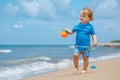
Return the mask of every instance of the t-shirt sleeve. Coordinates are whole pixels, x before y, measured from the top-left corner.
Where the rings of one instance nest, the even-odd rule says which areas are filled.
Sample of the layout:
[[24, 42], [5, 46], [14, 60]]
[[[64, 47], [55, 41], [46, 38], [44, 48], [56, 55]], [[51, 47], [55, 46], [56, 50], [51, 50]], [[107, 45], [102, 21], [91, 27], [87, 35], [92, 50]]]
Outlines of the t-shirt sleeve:
[[93, 34], [94, 36], [95, 32], [94, 27], [92, 25], [91, 30], [90, 32], [92, 36]]
[[77, 29], [78, 25], [75, 25], [71, 30], [73, 33], [77, 31]]

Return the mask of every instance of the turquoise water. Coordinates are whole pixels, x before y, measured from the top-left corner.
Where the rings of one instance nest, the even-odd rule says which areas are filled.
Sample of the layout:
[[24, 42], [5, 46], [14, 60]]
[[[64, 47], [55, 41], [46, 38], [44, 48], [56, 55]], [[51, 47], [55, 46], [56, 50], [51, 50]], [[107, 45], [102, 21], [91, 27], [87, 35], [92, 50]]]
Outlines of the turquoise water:
[[[0, 80], [16, 80], [21, 79], [25, 77], [28, 77], [40, 74], [44, 74], [49, 72], [61, 69], [73, 66], [72, 59], [73, 52], [74, 46], [72, 45], [6, 45], [2, 46], [1, 44], [0, 49]], [[90, 62], [96, 62], [104, 60], [107, 60], [115, 58], [120, 58], [120, 49], [118, 48], [106, 48], [99, 46], [95, 47], [92, 47], [91, 49]], [[80, 60], [79, 64], [82, 64], [82, 59], [80, 56]]]

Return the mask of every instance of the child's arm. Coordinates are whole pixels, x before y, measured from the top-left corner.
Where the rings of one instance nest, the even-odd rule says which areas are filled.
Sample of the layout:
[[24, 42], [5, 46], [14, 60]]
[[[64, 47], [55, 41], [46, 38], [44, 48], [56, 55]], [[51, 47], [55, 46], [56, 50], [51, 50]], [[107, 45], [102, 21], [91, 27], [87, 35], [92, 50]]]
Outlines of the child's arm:
[[98, 42], [97, 44], [97, 39], [96, 35], [92, 35], [93, 43], [94, 46], [97, 46]]

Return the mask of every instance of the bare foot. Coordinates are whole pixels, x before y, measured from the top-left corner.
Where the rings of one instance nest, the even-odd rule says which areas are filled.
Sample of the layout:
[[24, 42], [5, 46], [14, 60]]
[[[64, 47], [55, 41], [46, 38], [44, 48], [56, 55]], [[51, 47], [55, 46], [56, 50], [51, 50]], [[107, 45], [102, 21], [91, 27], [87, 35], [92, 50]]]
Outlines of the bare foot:
[[72, 71], [75, 73], [76, 73], [80, 70], [77, 68], [76, 68]]
[[79, 73], [84, 74], [88, 72], [85, 70], [83, 70]]

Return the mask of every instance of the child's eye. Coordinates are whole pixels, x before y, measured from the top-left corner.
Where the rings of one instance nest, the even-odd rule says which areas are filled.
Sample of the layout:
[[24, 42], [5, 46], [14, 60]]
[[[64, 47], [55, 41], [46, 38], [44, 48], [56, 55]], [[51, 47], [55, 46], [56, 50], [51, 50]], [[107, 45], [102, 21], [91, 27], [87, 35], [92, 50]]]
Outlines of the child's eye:
[[85, 16], [81, 16], [79, 17], [85, 18]]

